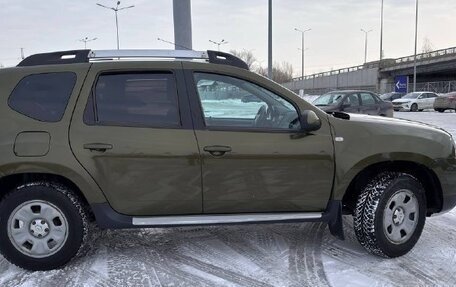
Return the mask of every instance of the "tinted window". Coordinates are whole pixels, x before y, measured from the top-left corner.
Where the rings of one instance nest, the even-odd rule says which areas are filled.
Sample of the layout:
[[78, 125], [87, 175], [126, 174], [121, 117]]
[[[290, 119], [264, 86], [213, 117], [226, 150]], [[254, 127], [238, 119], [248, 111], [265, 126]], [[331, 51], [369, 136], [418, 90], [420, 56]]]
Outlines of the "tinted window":
[[92, 95], [94, 98], [89, 100], [84, 118], [86, 123], [94, 123], [104, 125], [133, 126], [168, 127], [179, 126], [180, 122], [176, 85], [173, 73], [123, 73], [121, 74], [104, 74], [99, 77]]
[[210, 126], [236, 128], [249, 128], [295, 130], [300, 128], [298, 113], [294, 106], [289, 102], [283, 98], [255, 84], [239, 79], [227, 76], [203, 73], [196, 73], [195, 78], [198, 94], [200, 99], [206, 126]]
[[437, 95], [432, 93], [428, 93], [427, 96], [429, 98], [434, 98], [439, 96]]
[[63, 72], [61, 73], [51, 73], [30, 75], [22, 79], [14, 89], [8, 101], [9, 106], [14, 110], [29, 117], [40, 121], [51, 122], [59, 122], [63, 116], [77, 78], [75, 74], [70, 72]]
[[376, 104], [376, 100], [375, 100], [374, 96], [368, 93], [361, 93], [360, 95], [361, 97], [362, 105], [374, 105]]

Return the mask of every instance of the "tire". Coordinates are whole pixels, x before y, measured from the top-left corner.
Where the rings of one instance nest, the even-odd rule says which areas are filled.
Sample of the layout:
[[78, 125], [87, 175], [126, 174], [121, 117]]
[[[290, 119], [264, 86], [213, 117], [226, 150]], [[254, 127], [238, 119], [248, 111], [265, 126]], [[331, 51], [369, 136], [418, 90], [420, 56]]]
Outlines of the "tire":
[[417, 112], [418, 110], [418, 105], [415, 103], [411, 105], [410, 110], [412, 112]]
[[[354, 213], [354, 228], [357, 239], [364, 248], [371, 253], [382, 257], [391, 258], [402, 256], [410, 251], [415, 245], [421, 235], [425, 223], [426, 211], [426, 203], [425, 192], [419, 181], [412, 176], [408, 174], [396, 172], [384, 172], [377, 176], [368, 183], [359, 196]], [[414, 208], [415, 212], [411, 214]]]
[[441, 113], [445, 112], [445, 109], [436, 109], [437, 112]]
[[34, 182], [19, 186], [6, 195], [0, 203], [0, 250], [2, 254], [9, 262], [25, 269], [34, 271], [55, 269], [64, 265], [77, 255], [81, 253], [85, 244], [89, 231], [89, 220], [87, 208], [70, 189], [57, 183], [47, 182]]

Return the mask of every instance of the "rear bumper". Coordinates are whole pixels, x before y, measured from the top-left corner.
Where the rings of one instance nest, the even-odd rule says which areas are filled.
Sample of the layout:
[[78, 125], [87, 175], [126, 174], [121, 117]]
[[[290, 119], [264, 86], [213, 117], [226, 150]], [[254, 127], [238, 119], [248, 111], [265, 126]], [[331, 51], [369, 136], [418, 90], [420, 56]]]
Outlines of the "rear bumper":
[[435, 102], [434, 105], [434, 109], [456, 109], [456, 102], [442, 101], [440, 102]]

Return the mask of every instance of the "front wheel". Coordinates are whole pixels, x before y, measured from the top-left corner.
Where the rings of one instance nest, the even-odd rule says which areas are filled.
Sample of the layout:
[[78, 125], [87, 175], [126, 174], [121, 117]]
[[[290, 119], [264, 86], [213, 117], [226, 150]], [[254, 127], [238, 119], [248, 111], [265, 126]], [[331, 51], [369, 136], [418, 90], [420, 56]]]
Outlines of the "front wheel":
[[413, 112], [417, 112], [418, 110], [418, 105], [415, 103], [411, 105], [410, 111]]
[[44, 182], [37, 182], [23, 185], [16, 188], [3, 198], [0, 204], [0, 250], [3, 256], [13, 264], [28, 270], [48, 270], [61, 267], [73, 258], [81, 249], [88, 235], [89, 222], [86, 209], [79, 199], [71, 190], [64, 186], [56, 183]]
[[384, 172], [372, 179], [359, 196], [354, 215], [354, 227], [357, 238], [361, 245], [371, 253], [379, 256], [392, 258], [404, 255], [412, 249], [418, 240], [424, 227], [426, 211], [426, 205], [425, 192], [420, 182], [412, 176], [408, 174], [396, 172]]

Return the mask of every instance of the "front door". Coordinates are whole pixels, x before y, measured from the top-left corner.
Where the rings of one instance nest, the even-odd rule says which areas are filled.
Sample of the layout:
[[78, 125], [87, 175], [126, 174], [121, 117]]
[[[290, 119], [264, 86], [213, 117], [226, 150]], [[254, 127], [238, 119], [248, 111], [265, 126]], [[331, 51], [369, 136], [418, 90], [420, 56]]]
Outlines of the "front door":
[[70, 130], [70, 141], [72, 149], [79, 161], [92, 176], [104, 193], [110, 204], [117, 212], [130, 215], [192, 214], [202, 212], [201, 171], [198, 148], [193, 130], [189, 113], [189, 105], [180, 63], [174, 62], [132, 63], [99, 63], [93, 64], [79, 98], [74, 114]]
[[203, 188], [203, 208], [205, 213], [264, 212], [305, 211], [324, 211], [330, 195], [334, 170], [333, 157], [333, 146], [328, 123], [323, 117], [323, 127], [318, 131], [307, 135], [299, 132], [300, 126], [297, 104], [255, 83], [228, 75], [186, 71], [186, 81], [191, 84], [194, 91], [190, 93], [191, 99], [198, 103], [191, 106], [197, 109], [193, 114], [201, 119], [202, 125], [195, 130], [202, 156]]

